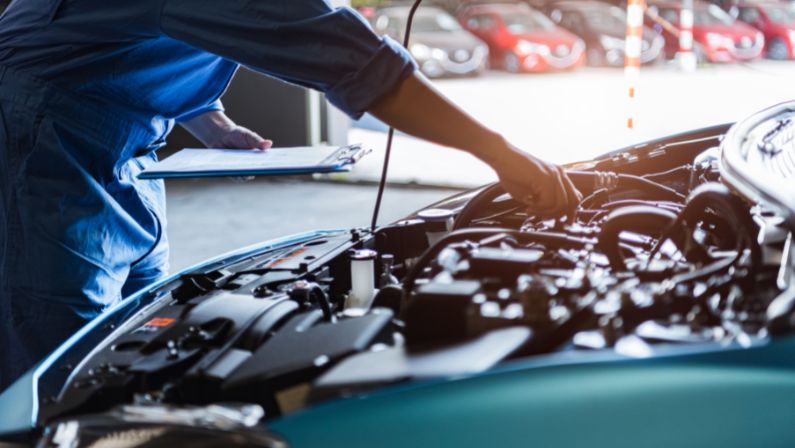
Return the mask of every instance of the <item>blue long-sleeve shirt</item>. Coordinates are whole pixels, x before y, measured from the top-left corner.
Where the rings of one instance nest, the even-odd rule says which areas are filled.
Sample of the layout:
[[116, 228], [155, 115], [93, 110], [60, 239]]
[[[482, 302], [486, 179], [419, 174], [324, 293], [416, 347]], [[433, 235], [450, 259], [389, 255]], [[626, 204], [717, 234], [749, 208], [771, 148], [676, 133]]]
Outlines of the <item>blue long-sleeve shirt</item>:
[[365, 21], [349, 8], [335, 8], [322, 0], [56, 0], [14, 0], [0, 20], [0, 63], [104, 102], [142, 114], [169, 119], [184, 119], [202, 112], [222, 107], [217, 101], [239, 64], [285, 81], [325, 92], [329, 101], [353, 117], [358, 116], [414, 69], [411, 56], [391, 39], [376, 36]]

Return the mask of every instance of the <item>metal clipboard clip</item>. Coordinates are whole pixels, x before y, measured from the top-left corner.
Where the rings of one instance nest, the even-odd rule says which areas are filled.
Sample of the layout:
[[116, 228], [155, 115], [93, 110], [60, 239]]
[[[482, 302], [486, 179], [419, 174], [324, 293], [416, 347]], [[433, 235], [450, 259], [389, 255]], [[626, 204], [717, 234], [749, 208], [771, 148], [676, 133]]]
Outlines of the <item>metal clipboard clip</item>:
[[366, 149], [360, 144], [354, 144], [341, 147], [327, 158], [324, 162], [324, 164], [337, 165], [341, 166], [344, 165], [355, 164], [364, 156], [372, 152], [372, 149]]

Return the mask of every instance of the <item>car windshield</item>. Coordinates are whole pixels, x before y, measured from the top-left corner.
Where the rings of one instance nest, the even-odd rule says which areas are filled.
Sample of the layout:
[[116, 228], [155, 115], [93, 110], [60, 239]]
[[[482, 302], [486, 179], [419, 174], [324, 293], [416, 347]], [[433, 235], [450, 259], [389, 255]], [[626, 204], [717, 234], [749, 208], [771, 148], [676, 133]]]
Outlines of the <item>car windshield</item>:
[[458, 22], [451, 16], [441, 11], [440, 11], [429, 14], [418, 15], [415, 19], [413, 25], [413, 30], [420, 32], [451, 32], [458, 31], [462, 29]]
[[503, 13], [502, 18], [508, 30], [511, 34], [522, 34], [537, 31], [545, 31], [554, 29], [555, 26], [552, 21], [539, 12], [532, 10], [528, 10], [515, 14], [509, 14]]
[[610, 33], [623, 32], [626, 26], [626, 17], [625, 13], [621, 8], [610, 6], [609, 7], [587, 8], [582, 10], [586, 21], [595, 31]]
[[735, 19], [730, 15], [719, 7], [714, 5], [711, 5], [705, 8], [696, 8], [694, 11], [694, 23], [700, 25], [734, 25]]
[[772, 22], [780, 24], [790, 24], [795, 23], [795, 8], [788, 6], [777, 6], [771, 5], [769, 6], [765, 6], [764, 9], [767, 15]]

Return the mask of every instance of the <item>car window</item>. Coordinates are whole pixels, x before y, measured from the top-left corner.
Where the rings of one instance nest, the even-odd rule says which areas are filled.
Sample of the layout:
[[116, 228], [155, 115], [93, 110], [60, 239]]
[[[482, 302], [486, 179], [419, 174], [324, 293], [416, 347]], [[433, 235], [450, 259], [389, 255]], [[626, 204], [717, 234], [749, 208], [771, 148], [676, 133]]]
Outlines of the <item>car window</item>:
[[586, 8], [582, 10], [585, 17], [585, 21], [595, 30], [611, 34], [624, 32], [626, 25], [626, 15], [623, 9], [612, 6], [607, 7], [591, 8]]
[[759, 21], [760, 15], [756, 8], [751, 8], [745, 7], [747, 8], [740, 8], [739, 13], [739, 19], [744, 22], [753, 24]]
[[413, 23], [413, 30], [421, 32], [451, 32], [460, 30], [461, 28], [458, 22], [448, 14], [441, 11], [436, 11], [416, 16]]
[[734, 24], [735, 20], [733, 17], [716, 5], [710, 5], [705, 8], [698, 8], [694, 9], [694, 23], [700, 25], [730, 25]]
[[384, 21], [385, 25], [384, 29], [386, 34], [393, 38], [400, 39], [402, 38], [404, 29], [403, 22], [392, 17], [384, 16], [386, 20]]
[[376, 19], [373, 24], [373, 28], [378, 32], [383, 33], [387, 31], [390, 21], [388, 16], [384, 15], [379, 15]]
[[780, 6], [776, 5], [776, 6], [770, 5], [772, 6], [765, 6], [764, 9], [768, 17], [772, 22], [782, 24], [791, 24], [795, 23], [795, 8], [788, 6]]
[[581, 32], [584, 28], [584, 24], [582, 18], [578, 12], [572, 11], [562, 11], [561, 16], [560, 25], [570, 30], [577, 32]]
[[482, 30], [494, 28], [495, 26], [495, 22], [494, 18], [486, 15], [476, 15], [470, 17], [467, 21], [467, 26], [473, 29], [482, 29]]
[[513, 34], [522, 34], [535, 31], [540, 31], [551, 30], [555, 28], [554, 23], [540, 12], [533, 10], [527, 10], [514, 14], [503, 14], [502, 18], [508, 31]]
[[659, 11], [659, 16], [668, 22], [675, 24], [679, 22], [680, 15], [678, 10], [667, 8], [661, 8]]
[[562, 19], [563, 14], [564, 12], [559, 9], [553, 9], [552, 11], [548, 13], [548, 15], [553, 22], [560, 24]]

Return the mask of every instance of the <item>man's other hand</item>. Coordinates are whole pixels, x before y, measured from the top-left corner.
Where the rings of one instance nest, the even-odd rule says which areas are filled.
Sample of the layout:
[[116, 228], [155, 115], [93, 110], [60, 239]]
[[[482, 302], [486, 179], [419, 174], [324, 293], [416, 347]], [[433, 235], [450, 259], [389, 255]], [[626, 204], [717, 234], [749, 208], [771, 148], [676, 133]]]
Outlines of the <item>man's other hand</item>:
[[216, 137], [216, 140], [210, 143], [207, 147], [218, 148], [266, 150], [272, 147], [273, 141], [265, 139], [255, 132], [241, 126], [233, 126], [233, 128], [220, 131]]
[[225, 115], [224, 111], [210, 111], [181, 123], [182, 126], [209, 148], [247, 149], [266, 150], [272, 146], [273, 142], [262, 137], [257, 133], [237, 124]]

